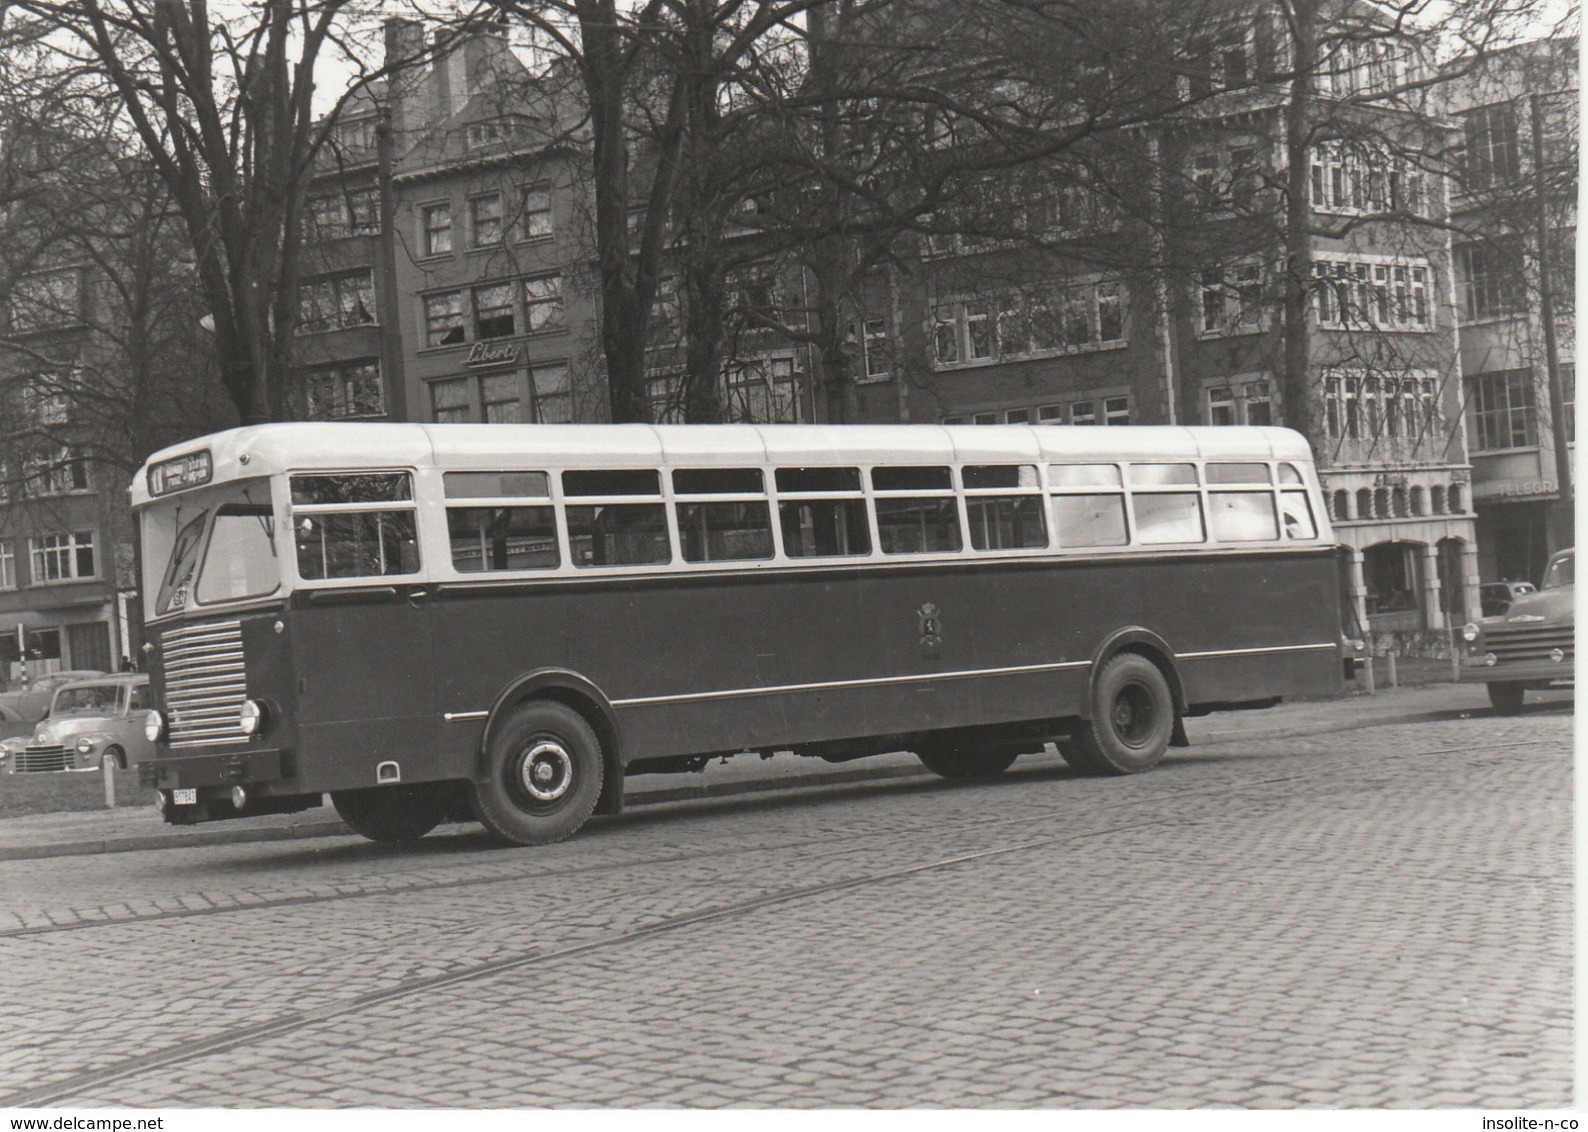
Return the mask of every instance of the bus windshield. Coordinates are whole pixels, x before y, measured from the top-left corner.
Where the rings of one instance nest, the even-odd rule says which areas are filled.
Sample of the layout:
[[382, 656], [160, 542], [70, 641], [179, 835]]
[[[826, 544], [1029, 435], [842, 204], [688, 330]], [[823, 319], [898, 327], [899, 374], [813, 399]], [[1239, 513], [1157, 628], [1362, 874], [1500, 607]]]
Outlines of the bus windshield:
[[267, 595], [279, 588], [280, 574], [275, 542], [275, 524], [266, 479], [233, 484], [215, 491], [152, 505], [144, 511], [143, 528], [146, 591], [155, 594], [152, 616], [179, 612], [193, 605], [209, 605]]

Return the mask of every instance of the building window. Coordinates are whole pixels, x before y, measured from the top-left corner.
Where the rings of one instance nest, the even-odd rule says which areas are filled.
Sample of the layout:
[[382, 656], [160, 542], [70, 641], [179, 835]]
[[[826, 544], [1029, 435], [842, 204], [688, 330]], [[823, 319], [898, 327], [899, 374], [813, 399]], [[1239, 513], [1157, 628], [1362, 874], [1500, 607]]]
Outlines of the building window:
[[368, 155], [374, 151], [376, 143], [376, 120], [372, 117], [362, 118], [338, 122], [334, 127], [331, 135], [333, 146], [337, 151], [352, 156]]
[[890, 371], [891, 354], [887, 324], [883, 317], [862, 319], [860, 342], [862, 354], [861, 363], [862, 379], [867, 380], [879, 380], [887, 377]]
[[1093, 426], [1097, 424], [1095, 408], [1095, 402], [1089, 401], [1070, 403], [1070, 424], [1076, 426]]
[[437, 423], [463, 423], [470, 420], [468, 378], [458, 378], [431, 382], [430, 387], [432, 406], [432, 419]]
[[24, 276], [16, 280], [12, 287], [10, 307], [12, 333], [22, 333], [41, 329], [75, 325], [83, 320], [81, 274], [76, 268]]
[[36, 536], [30, 540], [31, 552], [31, 572], [33, 583], [92, 578], [96, 576], [93, 532], [73, 532], [73, 533]]
[[1004, 415], [1006, 424], [1030, 424], [1031, 416], [1030, 410], [1025, 408], [1008, 409]]
[[372, 272], [367, 269], [312, 279], [299, 286], [299, 333], [312, 333], [375, 324], [375, 298]]
[[1121, 426], [1130, 424], [1129, 396], [1118, 396], [1104, 399], [1104, 424], [1111, 426]]
[[17, 578], [15, 556], [15, 545], [11, 539], [0, 539], [0, 590], [8, 590], [17, 588]]
[[475, 341], [514, 336], [516, 331], [514, 288], [509, 282], [473, 288]]
[[793, 359], [789, 357], [768, 357], [750, 360], [730, 367], [726, 374], [725, 404], [729, 421], [751, 423], [795, 423], [801, 420], [799, 390]]
[[1228, 426], [1237, 424], [1235, 401], [1233, 391], [1227, 387], [1208, 390], [1208, 424], [1218, 426]]
[[465, 296], [463, 291], [457, 290], [424, 297], [424, 304], [426, 331], [426, 345], [432, 347], [459, 344], [466, 340], [465, 319]]
[[441, 203], [421, 207], [422, 227], [422, 243], [423, 253], [426, 257], [451, 253], [453, 249], [452, 218], [450, 203]]
[[378, 361], [366, 360], [308, 371], [305, 375], [305, 416], [312, 420], [329, 420], [379, 417], [385, 414], [383, 390]]
[[22, 490], [25, 495], [38, 498], [91, 490], [85, 458], [72, 456], [69, 449], [63, 447], [47, 452], [37, 452], [24, 457], [21, 466], [23, 478]]
[[1476, 109], [1464, 115], [1467, 189], [1478, 190], [1515, 181], [1520, 175], [1520, 155], [1515, 104], [1509, 102]]
[[1058, 285], [1027, 294], [1009, 293], [989, 299], [968, 299], [936, 306], [934, 334], [936, 361], [942, 365], [1051, 352], [1111, 348], [1124, 344], [1124, 288], [1117, 281], [1099, 281], [1080, 284]]
[[1316, 262], [1315, 310], [1321, 327], [1333, 329], [1365, 329], [1415, 331], [1431, 329], [1429, 298], [1430, 270], [1426, 264], [1360, 260]]
[[979, 412], [972, 415], [971, 424], [981, 426], [988, 425], [994, 425], [998, 423], [998, 413], [990, 411], [988, 412]]
[[313, 197], [307, 199], [304, 217], [304, 235], [307, 240], [327, 240], [378, 232], [380, 227], [379, 193], [374, 187], [360, 189]]
[[569, 366], [565, 363], [545, 363], [533, 366], [531, 372], [532, 406], [534, 423], [567, 423], [573, 420]]
[[480, 393], [483, 416], [486, 423], [521, 423], [523, 419], [520, 374], [515, 372], [480, 375]]
[[523, 287], [526, 310], [526, 327], [528, 334], [562, 329], [566, 326], [561, 275], [552, 275], [523, 281]]
[[1206, 334], [1235, 334], [1248, 333], [1262, 328], [1263, 280], [1261, 264], [1245, 263], [1213, 271], [1202, 272], [1198, 278], [1201, 293], [1202, 331]]
[[1246, 383], [1243, 389], [1243, 405], [1247, 426], [1267, 426], [1273, 424], [1271, 395], [1269, 383], [1265, 381]]
[[1481, 243], [1459, 245], [1454, 249], [1456, 267], [1460, 284], [1464, 317], [1471, 321], [1519, 314], [1525, 311], [1521, 243], [1517, 237], [1503, 237]]
[[550, 188], [545, 187], [535, 187], [522, 189], [522, 202], [521, 225], [522, 238], [528, 240], [550, 237], [553, 233], [551, 198]]
[[1326, 428], [1332, 438], [1338, 440], [1403, 439], [1414, 442], [1440, 427], [1437, 381], [1428, 378], [1349, 375], [1326, 377], [1324, 391]]
[[1559, 367], [1561, 378], [1563, 401], [1559, 411], [1563, 414], [1565, 432], [1568, 443], [1575, 443], [1575, 364], [1561, 364]]
[[1475, 375], [1467, 379], [1475, 439], [1474, 451], [1489, 451], [1536, 446], [1538, 442], [1536, 394], [1531, 370], [1519, 369]]
[[535, 120], [523, 115], [507, 114], [499, 117], [466, 124], [466, 143], [468, 149], [473, 150], [520, 144], [528, 144], [535, 131]]
[[503, 228], [503, 199], [501, 193], [491, 193], [471, 198], [469, 202], [470, 235], [471, 246], [477, 248], [501, 244]]
[[1041, 406], [1037, 407], [1037, 420], [1039, 424], [1050, 425], [1058, 425], [1064, 422], [1064, 406], [1055, 404]]

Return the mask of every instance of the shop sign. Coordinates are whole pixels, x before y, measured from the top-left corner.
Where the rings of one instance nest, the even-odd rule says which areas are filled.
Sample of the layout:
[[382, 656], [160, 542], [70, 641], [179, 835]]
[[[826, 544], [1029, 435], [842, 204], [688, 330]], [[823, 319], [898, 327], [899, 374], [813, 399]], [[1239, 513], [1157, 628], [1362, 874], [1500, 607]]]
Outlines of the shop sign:
[[491, 366], [516, 364], [519, 360], [519, 344], [512, 343], [476, 342], [472, 346], [464, 362], [464, 366], [477, 368]]

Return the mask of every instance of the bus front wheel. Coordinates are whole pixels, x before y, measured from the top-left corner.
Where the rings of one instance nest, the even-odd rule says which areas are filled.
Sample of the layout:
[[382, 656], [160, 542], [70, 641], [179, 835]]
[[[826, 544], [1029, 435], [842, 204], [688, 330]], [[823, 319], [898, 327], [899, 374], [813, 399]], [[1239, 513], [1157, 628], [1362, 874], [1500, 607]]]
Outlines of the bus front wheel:
[[577, 831], [591, 814], [601, 793], [604, 770], [601, 743], [589, 723], [575, 709], [554, 701], [534, 701], [515, 708], [497, 723], [487, 750], [483, 775], [473, 783], [472, 798], [476, 818], [497, 838], [518, 845], [541, 845], [563, 840]]
[[1174, 710], [1172, 695], [1163, 673], [1145, 656], [1129, 652], [1116, 655], [1105, 665], [1095, 681], [1091, 695], [1090, 718], [1082, 721], [1066, 743], [1059, 745], [1060, 752], [1075, 770], [1089, 774], [1133, 774], [1153, 768], [1164, 757], [1173, 732]]
[[448, 809], [446, 792], [437, 784], [409, 784], [331, 792], [332, 805], [346, 825], [356, 833], [374, 842], [393, 843], [415, 841], [422, 838], [445, 819]]

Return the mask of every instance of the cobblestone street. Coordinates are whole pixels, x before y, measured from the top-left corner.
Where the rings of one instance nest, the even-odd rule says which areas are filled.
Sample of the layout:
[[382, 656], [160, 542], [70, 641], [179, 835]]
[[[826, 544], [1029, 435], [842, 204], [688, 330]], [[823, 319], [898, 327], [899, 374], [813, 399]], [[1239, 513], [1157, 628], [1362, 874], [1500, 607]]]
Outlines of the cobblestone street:
[[0, 1103], [12, 1106], [536, 1106], [1561, 1107], [1572, 1102], [1571, 714], [1556, 711], [1192, 747], [1140, 778], [1078, 779], [1052, 756], [1022, 759], [1001, 782], [970, 786], [911, 779], [752, 798], [641, 806], [550, 849], [498, 849], [470, 826], [446, 830], [414, 848], [392, 850], [350, 837], [0, 862], [0, 1010], [11, 1022]]

